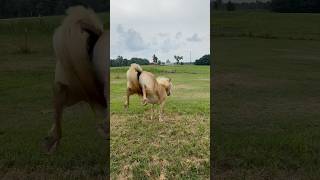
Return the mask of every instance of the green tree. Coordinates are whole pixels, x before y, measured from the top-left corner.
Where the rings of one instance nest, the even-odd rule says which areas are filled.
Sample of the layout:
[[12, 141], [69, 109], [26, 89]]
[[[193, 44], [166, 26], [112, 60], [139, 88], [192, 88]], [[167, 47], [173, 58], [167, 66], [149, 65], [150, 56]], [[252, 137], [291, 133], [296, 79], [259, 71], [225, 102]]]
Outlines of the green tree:
[[209, 55], [205, 55], [200, 58], [201, 59], [196, 60], [194, 64], [197, 65], [210, 65], [210, 55], [208, 54]]
[[157, 64], [158, 62], [158, 57], [156, 57], [155, 53], [152, 58], [153, 62], [153, 63]]
[[177, 62], [177, 64], [181, 64], [179, 63], [181, 59], [182, 60], [183, 60], [183, 56], [180, 56], [174, 55], [174, 57]]
[[229, 11], [234, 11], [235, 9], [235, 4], [230, 1], [228, 1], [228, 3], [226, 5], [226, 9]]

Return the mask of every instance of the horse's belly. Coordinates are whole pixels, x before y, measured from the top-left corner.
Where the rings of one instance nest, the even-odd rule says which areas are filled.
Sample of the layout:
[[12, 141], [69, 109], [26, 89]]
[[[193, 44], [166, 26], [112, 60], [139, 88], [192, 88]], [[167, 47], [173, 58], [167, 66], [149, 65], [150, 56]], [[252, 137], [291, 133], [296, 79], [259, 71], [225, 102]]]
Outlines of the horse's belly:
[[158, 97], [154, 95], [147, 95], [147, 100], [148, 98], [149, 103], [153, 104], [157, 104], [158, 102]]

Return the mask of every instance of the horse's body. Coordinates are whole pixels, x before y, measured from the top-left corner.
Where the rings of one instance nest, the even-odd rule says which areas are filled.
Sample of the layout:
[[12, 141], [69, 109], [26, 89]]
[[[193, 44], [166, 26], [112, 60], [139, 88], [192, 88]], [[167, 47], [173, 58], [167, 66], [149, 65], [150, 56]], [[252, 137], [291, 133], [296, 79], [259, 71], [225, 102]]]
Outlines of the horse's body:
[[68, 9], [67, 16], [64, 20], [61, 26], [58, 27], [53, 36], [53, 45], [57, 61], [55, 70], [54, 93], [54, 123], [49, 136], [46, 140], [45, 144], [48, 151], [51, 152], [55, 150], [61, 138], [61, 124], [63, 109], [66, 107], [71, 106], [81, 101], [87, 102], [95, 112], [103, 112], [104, 116], [104, 122], [100, 129], [107, 138], [109, 134], [108, 123], [107, 119], [108, 115], [107, 103], [109, 98], [109, 43], [109, 32], [103, 30], [103, 25], [98, 19], [93, 11], [82, 7], [78, 6]]

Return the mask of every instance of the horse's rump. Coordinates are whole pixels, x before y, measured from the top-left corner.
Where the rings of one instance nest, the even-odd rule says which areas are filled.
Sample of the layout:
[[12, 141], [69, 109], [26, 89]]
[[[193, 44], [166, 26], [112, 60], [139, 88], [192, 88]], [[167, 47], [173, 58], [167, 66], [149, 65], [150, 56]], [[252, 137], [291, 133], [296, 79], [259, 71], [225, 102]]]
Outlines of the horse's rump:
[[103, 72], [99, 71], [96, 68], [93, 62], [106, 63], [105, 67], [107, 70], [107, 57], [97, 57], [93, 54], [103, 47], [95, 48], [96, 43], [98, 42], [103, 33], [103, 25], [98, 19], [93, 11], [80, 6], [70, 8], [67, 12], [67, 15], [62, 24], [55, 32], [53, 39], [53, 45], [57, 59], [55, 81], [67, 85], [70, 92], [74, 93], [75, 96], [81, 96], [81, 99], [87, 101], [92, 106], [97, 104], [103, 106], [106, 104], [104, 94], [104, 85], [99, 78], [101, 77]]

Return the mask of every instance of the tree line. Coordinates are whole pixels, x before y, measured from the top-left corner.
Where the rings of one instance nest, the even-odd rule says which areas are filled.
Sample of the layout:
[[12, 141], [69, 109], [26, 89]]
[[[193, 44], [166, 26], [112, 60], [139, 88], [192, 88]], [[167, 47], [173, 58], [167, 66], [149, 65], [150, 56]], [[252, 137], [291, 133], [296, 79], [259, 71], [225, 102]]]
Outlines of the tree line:
[[[113, 67], [129, 66], [133, 63], [136, 63], [142, 65], [149, 65], [151, 64], [148, 59], [134, 57], [130, 59], [123, 58], [122, 56], [118, 56], [117, 58], [113, 59], [111, 59], [111, 63], [110, 66]], [[204, 55], [193, 63], [191, 64], [198, 65], [210, 65], [210, 55]], [[156, 64], [160, 65], [171, 64], [171, 63], [168, 59], [166, 62], [162, 62], [154, 55], [153, 57], [152, 64]], [[177, 62], [174, 64], [180, 65], [184, 65], [184, 63], [179, 61], [183, 59], [183, 57], [181, 56], [175, 56]], [[154, 59], [158, 59], [156, 63]], [[189, 64], [191, 63], [187, 63], [185, 64]]]
[[93, 9], [97, 12], [109, 12], [110, 7], [109, 0], [0, 0], [0, 18], [26, 17], [43, 16], [55, 15], [59, 15], [64, 14], [66, 9], [71, 6], [78, 5], [82, 5]]
[[135, 63], [142, 65], [148, 65], [150, 64], [149, 60], [142, 58], [138, 58], [134, 57], [130, 59], [131, 60], [121, 57], [123, 56], [119, 56], [115, 59], [111, 59], [111, 63], [110, 66], [113, 67], [129, 66], [130, 64]]
[[216, 10], [222, 10], [233, 11], [238, 9], [241, 10], [259, 10], [263, 9], [268, 10], [275, 12], [288, 13], [319, 13], [320, 11], [320, 0], [273, 0], [265, 2], [259, 1], [253, 2], [247, 3], [249, 2], [235, 3], [234, 2], [234, 1], [223, 2], [222, 0], [211, 0], [210, 3], [211, 9]]
[[291, 13], [319, 13], [320, 11], [320, 1], [318, 0], [272, 0], [271, 5], [271, 9], [276, 12]]
[[208, 54], [209, 55], [205, 55], [200, 58], [197, 60], [196, 60], [194, 64], [197, 65], [210, 65], [210, 55]]
[[270, 2], [263, 2], [259, 1], [251, 2], [244, 2], [234, 3], [236, 2], [229, 0], [231, 1], [224, 2], [221, 0], [211, 0], [210, 3], [211, 9], [214, 10], [225, 10], [229, 11], [240, 10], [251, 10], [270, 9]]

